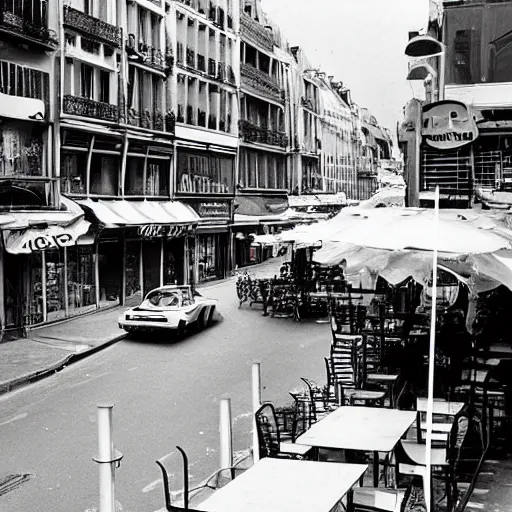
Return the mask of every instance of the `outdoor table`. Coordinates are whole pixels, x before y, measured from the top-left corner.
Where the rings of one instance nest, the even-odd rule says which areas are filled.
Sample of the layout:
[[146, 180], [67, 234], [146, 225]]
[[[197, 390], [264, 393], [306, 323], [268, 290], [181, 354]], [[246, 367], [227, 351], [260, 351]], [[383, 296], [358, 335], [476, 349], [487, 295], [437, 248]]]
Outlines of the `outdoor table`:
[[[433, 404], [433, 414], [437, 415], [448, 416], [455, 416], [462, 410], [465, 405], [463, 402], [452, 402], [441, 400], [434, 399]], [[417, 398], [417, 411], [423, 413], [427, 413], [427, 398]]]
[[301, 461], [285, 459], [264, 458], [231, 482], [217, 491], [198, 506], [201, 511], [210, 512], [330, 512], [346, 494], [350, 506], [351, 503], [351, 489], [368, 468], [365, 464], [335, 464], [327, 462]]
[[338, 449], [366, 452], [373, 452], [373, 473], [374, 487], [378, 487], [379, 475], [379, 461], [378, 452], [389, 453], [393, 451], [397, 443], [416, 420], [417, 413], [413, 411], [405, 411], [383, 408], [351, 406], [342, 406], [315, 424], [296, 440], [296, 444], [303, 444], [317, 448]]

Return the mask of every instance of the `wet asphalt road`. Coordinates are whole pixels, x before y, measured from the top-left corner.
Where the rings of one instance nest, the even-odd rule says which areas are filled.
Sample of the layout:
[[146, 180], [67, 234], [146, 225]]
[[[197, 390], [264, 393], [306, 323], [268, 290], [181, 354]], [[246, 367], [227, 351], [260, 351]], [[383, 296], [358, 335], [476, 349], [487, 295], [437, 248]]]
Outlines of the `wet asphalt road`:
[[[312, 322], [294, 323], [291, 319], [263, 318], [259, 306], [238, 308], [234, 284], [228, 281], [201, 291], [204, 295], [219, 298], [223, 320], [204, 332], [193, 334], [180, 341], [128, 339], [69, 367], [45, 380], [0, 398], [0, 512], [59, 512], [86, 511], [98, 507], [98, 467], [92, 460], [97, 447], [96, 405], [103, 402], [114, 403], [114, 442], [124, 456], [116, 475], [116, 497], [125, 512], [153, 512], [164, 506], [160, 472], [154, 460], [168, 454], [166, 461], [170, 471], [180, 480], [179, 464], [174, 448], [178, 444], [188, 452], [192, 483], [198, 483], [219, 467], [218, 436], [219, 398], [230, 397], [232, 402], [234, 450], [243, 450], [251, 445], [251, 364], [256, 361], [262, 362], [263, 398], [282, 405], [291, 401], [287, 391], [301, 385], [300, 376], [325, 381], [323, 357], [327, 354], [330, 340], [329, 325]], [[14, 481], [8, 492], [2, 494], [2, 484], [11, 475], [29, 475]], [[182, 483], [177, 481], [173, 488], [179, 489]]]

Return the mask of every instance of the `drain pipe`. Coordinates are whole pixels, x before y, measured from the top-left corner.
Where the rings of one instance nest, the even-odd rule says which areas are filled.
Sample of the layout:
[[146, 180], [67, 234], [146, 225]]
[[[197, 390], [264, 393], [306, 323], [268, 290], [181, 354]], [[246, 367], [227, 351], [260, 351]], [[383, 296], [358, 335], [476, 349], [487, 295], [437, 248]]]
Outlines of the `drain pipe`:
[[257, 428], [256, 424], [255, 415], [256, 411], [260, 408], [261, 404], [261, 363], [257, 362], [252, 364], [252, 393], [253, 415], [253, 462], [255, 463], [259, 461], [259, 444]]
[[99, 512], [116, 512], [115, 487], [115, 469], [119, 466], [123, 455], [114, 448], [113, 439], [113, 429], [112, 422], [113, 404], [99, 404], [97, 410], [98, 436], [98, 453], [93, 459], [99, 466], [99, 487], [100, 495]]

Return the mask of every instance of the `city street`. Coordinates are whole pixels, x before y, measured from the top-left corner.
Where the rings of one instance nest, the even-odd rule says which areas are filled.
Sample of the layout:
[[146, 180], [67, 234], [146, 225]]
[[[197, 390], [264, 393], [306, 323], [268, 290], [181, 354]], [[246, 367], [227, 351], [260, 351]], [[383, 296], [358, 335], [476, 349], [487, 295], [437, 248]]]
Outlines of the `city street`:
[[[124, 456], [117, 474], [116, 496], [124, 511], [152, 512], [164, 506], [160, 473], [155, 460], [174, 451], [175, 444], [182, 446], [189, 456], [192, 482], [197, 484], [219, 467], [218, 411], [220, 397], [231, 397], [234, 422], [234, 451], [247, 449], [251, 442], [251, 364], [257, 360], [262, 362], [263, 399], [282, 404], [290, 403], [289, 390], [300, 385], [302, 375], [324, 382], [324, 358], [330, 342], [329, 325], [312, 322], [295, 323], [288, 319], [262, 317], [259, 306], [238, 308], [234, 282], [230, 280], [202, 290], [203, 295], [219, 298], [223, 321], [209, 329], [176, 342], [127, 339], [38, 383], [1, 398], [0, 439], [2, 454], [0, 461], [0, 483], [12, 475], [30, 475], [19, 479], [19, 486], [3, 494], [0, 486], [0, 512], [34, 510], [42, 512], [91, 510], [98, 506], [98, 468], [92, 459], [97, 450], [96, 405], [103, 402], [114, 402], [114, 442]], [[179, 475], [178, 458], [171, 455], [167, 460], [170, 472]], [[177, 489], [182, 485], [179, 481], [172, 487]]]

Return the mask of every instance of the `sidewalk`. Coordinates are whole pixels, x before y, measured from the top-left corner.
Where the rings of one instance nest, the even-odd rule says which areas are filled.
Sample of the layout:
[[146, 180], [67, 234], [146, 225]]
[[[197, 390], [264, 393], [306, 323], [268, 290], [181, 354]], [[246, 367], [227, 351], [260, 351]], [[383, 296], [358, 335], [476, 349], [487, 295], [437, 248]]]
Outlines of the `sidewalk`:
[[[59, 323], [31, 329], [26, 338], [0, 342], [0, 396], [24, 385], [37, 381], [58, 371], [66, 366], [113, 344], [125, 337], [126, 333], [118, 328], [117, 319], [119, 314], [129, 306], [121, 306], [75, 318], [65, 320]], [[271, 276], [278, 274], [284, 258], [275, 258], [258, 265], [238, 270], [241, 272], [246, 271], [253, 277]], [[198, 287], [198, 291], [221, 285], [230, 281], [234, 281], [236, 277], [230, 277], [224, 280], [212, 282]]]

